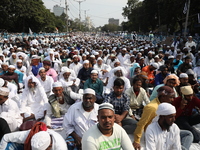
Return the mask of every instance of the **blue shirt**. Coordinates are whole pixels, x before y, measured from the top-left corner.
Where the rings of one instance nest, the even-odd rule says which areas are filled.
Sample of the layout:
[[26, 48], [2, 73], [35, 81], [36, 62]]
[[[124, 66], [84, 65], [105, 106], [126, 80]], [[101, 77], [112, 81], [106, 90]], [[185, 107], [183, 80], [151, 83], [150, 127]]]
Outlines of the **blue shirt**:
[[[155, 77], [155, 86], [160, 85], [158, 84], [163, 84], [164, 76], [163, 78], [162, 73], [158, 73]], [[170, 74], [165, 75], [168, 76]]]
[[121, 115], [124, 111], [129, 111], [130, 101], [130, 100], [126, 94], [124, 92], [121, 97], [122, 98], [117, 98], [114, 92], [114, 91], [112, 92], [105, 97], [104, 102], [108, 102], [108, 103], [112, 104], [115, 110], [115, 114]]
[[90, 79], [91, 70], [92, 72], [93, 68], [89, 68], [87, 71], [84, 67], [80, 69], [77, 77], [82, 81], [86, 81], [89, 77]]
[[[15, 70], [14, 73], [17, 73], [18, 77], [18, 81], [19, 83], [23, 83], [23, 77], [24, 75], [21, 71]], [[2, 71], [0, 74], [1, 75], [5, 74], [7, 71]]]

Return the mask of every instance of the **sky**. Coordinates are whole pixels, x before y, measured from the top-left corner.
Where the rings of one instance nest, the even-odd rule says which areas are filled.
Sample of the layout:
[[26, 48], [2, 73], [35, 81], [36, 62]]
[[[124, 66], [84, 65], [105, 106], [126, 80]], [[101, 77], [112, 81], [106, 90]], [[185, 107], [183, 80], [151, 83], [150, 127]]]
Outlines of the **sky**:
[[[125, 7], [127, 3], [127, 0], [83, 0], [67, 0], [67, 1], [69, 8], [68, 14], [71, 19], [79, 18], [79, 3], [76, 1], [83, 1], [81, 4], [81, 20], [85, 20], [85, 13], [86, 11], [86, 16], [90, 17], [90, 18], [92, 22], [95, 27], [104, 26], [102, 25], [108, 24], [108, 19], [111, 18], [119, 19], [120, 23], [123, 21], [128, 21], [122, 16], [123, 8], [124, 7]], [[44, 4], [46, 7], [46, 8], [51, 10], [52, 11], [53, 11], [53, 7], [54, 5], [58, 5], [62, 7], [65, 7], [65, 0], [43, 0]]]

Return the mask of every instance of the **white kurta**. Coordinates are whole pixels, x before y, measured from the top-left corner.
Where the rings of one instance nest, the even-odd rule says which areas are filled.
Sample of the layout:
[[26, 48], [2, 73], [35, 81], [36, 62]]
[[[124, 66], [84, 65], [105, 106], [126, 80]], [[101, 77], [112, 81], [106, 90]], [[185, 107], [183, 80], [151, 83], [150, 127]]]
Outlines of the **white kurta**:
[[0, 106], [0, 117], [5, 119], [7, 122], [11, 130], [12, 131], [16, 131], [18, 128], [22, 123], [22, 117], [20, 115], [20, 111], [16, 102], [10, 99], [8, 99], [1, 105]]
[[[22, 144], [24, 144], [25, 141], [30, 131], [30, 130], [26, 131], [23, 131], [10, 133], [5, 135], [4, 136], [1, 141], [0, 145], [0, 149], [2, 150], [6, 149], [6, 145], [7, 147], [8, 142], [12, 142]], [[52, 130], [48, 129], [47, 131], [52, 137], [53, 142], [52, 143], [52, 150], [68, 150], [65, 140], [63, 139], [61, 135]]]
[[45, 92], [47, 95], [48, 96], [52, 94], [53, 94], [52, 91], [53, 86], [52, 88], [52, 86], [54, 82], [54, 79], [53, 81], [52, 77], [46, 75], [46, 79], [47, 80], [43, 81], [40, 76], [37, 77], [45, 91]]
[[88, 113], [83, 109], [82, 104], [82, 102], [78, 102], [78, 103], [73, 104], [69, 109], [67, 113], [65, 114], [63, 123], [63, 127], [65, 130], [67, 136], [73, 132], [73, 131], [81, 137], [83, 136], [83, 132], [84, 133], [91, 127], [97, 123], [98, 107], [99, 107], [98, 104], [95, 103], [94, 105], [94, 109], [89, 113], [89, 116], [85, 114]]
[[31, 115], [32, 112], [35, 116], [35, 119], [38, 119], [44, 116], [45, 107], [44, 107], [47, 102], [48, 104], [48, 100], [45, 92], [43, 87], [41, 86], [36, 86], [34, 94], [33, 92], [29, 90], [29, 88], [23, 90], [22, 97], [21, 108], [20, 106], [21, 113], [24, 113], [26, 118], [27, 117]]
[[[97, 70], [99, 74], [98, 73], [98, 77], [102, 80], [104, 81], [102, 82], [105, 82], [109, 72], [110, 72], [111, 68], [109, 65], [103, 64], [100, 66], [96, 64], [95, 64], [93, 68], [95, 69], [93, 70]], [[109, 71], [103, 74], [103, 71], [101, 70], [105, 70]]]
[[159, 122], [152, 122], [147, 128], [145, 135], [146, 146], [146, 150], [181, 150], [180, 135], [180, 130], [176, 124], [172, 124], [172, 125], [169, 130], [169, 133], [166, 129], [166, 131], [163, 131], [158, 123]]
[[80, 63], [77, 64], [73, 63], [71, 64], [70, 64], [69, 68], [73, 70], [74, 70], [74, 72], [76, 73], [76, 77], [78, 75], [79, 71], [82, 67], [82, 64]]

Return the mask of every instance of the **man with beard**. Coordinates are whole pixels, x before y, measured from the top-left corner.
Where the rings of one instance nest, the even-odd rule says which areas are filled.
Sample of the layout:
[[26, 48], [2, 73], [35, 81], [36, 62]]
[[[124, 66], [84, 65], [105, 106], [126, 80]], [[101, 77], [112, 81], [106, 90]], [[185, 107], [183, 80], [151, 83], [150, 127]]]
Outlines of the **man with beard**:
[[[20, 90], [19, 92], [20, 88], [19, 82], [18, 75], [19, 74], [15, 73], [16, 68], [14, 67], [16, 66], [10, 65], [8, 68], [6, 73], [1, 76], [1, 78], [2, 78], [7, 81], [10, 82], [14, 82], [17, 86], [17, 91], [19, 94]], [[22, 72], [22, 76], [23, 78], [23, 74]]]
[[183, 86], [185, 86], [189, 85], [188, 80], [188, 75], [185, 73], [181, 73], [179, 76], [180, 83], [179, 86], [176, 87], [176, 92], [177, 90], [178, 95], [182, 95], [181, 94], [180, 88]]
[[77, 55], [74, 55], [73, 58], [73, 63], [69, 65], [69, 69], [75, 70], [73, 71], [77, 74], [75, 75], [78, 76], [79, 71], [82, 67], [82, 64], [78, 62], [79, 60], [79, 59]]
[[95, 95], [95, 91], [92, 89], [88, 88], [84, 90], [83, 101], [73, 104], [68, 110], [64, 117], [63, 126], [68, 139], [71, 137], [69, 137], [67, 136], [71, 136], [74, 140], [77, 148], [80, 149], [81, 147], [81, 140], [84, 133], [91, 127], [97, 123], [97, 116], [96, 118], [98, 111], [98, 104], [95, 103], [96, 99]]
[[52, 93], [52, 89], [53, 87], [52, 86], [54, 82], [52, 78], [51, 77], [46, 75], [46, 72], [44, 67], [40, 67], [38, 72], [39, 76], [37, 76], [37, 77], [44, 89], [47, 96], [48, 98]]
[[84, 133], [82, 140], [82, 150], [89, 150], [112, 149], [120, 149], [122, 148], [124, 150], [132, 150], [134, 149], [131, 143], [130, 139], [126, 133], [118, 124], [114, 123], [115, 121], [115, 111], [112, 104], [106, 103], [104, 103], [99, 106], [98, 115], [97, 117], [99, 122], [97, 125], [95, 125], [89, 129], [86, 133]]
[[184, 63], [183, 63], [178, 67], [177, 72], [178, 76], [180, 73], [187, 73], [185, 72], [189, 69], [192, 69], [191, 60], [191, 58], [189, 57], [185, 57], [185, 59]]
[[180, 89], [182, 94], [174, 100], [173, 104], [176, 108], [176, 121], [175, 123], [180, 127], [178, 128], [183, 129], [191, 131], [194, 137], [194, 141], [192, 142], [198, 143], [200, 140], [200, 135], [199, 131], [198, 131], [192, 126], [200, 123], [200, 115], [198, 114], [193, 114], [193, 109], [197, 108], [196, 107], [200, 108], [200, 100], [192, 94], [194, 94], [192, 87], [190, 85], [188, 86], [182, 86]]
[[129, 56], [131, 55], [127, 54], [127, 49], [125, 48], [124, 47], [121, 51], [121, 52], [117, 57], [119, 60], [121, 64], [121, 66], [126, 67], [126, 64], [125, 66], [124, 62], [131, 57]]
[[21, 109], [21, 115], [23, 118], [23, 122], [30, 120], [39, 120], [43, 119], [45, 114], [44, 113], [46, 109], [45, 106], [48, 102], [48, 100], [45, 92], [43, 87], [41, 85], [39, 81], [35, 76], [31, 75], [30, 76], [29, 75], [25, 81], [25, 89], [23, 89], [22, 96], [20, 111]]
[[169, 70], [167, 66], [166, 65], [162, 65], [161, 67], [160, 65], [159, 71], [162, 71], [156, 75], [155, 76], [155, 86], [156, 86], [163, 83], [163, 81], [165, 78], [165, 77], [169, 75], [168, 70]]
[[124, 90], [125, 84], [124, 80], [120, 78], [116, 78], [114, 81], [113, 91], [109, 93], [109, 94], [105, 96], [104, 102], [105, 102], [109, 103], [113, 105], [115, 110], [115, 122], [123, 127], [128, 134], [130, 134], [134, 132], [136, 125], [137, 121], [130, 117], [128, 115], [130, 103], [130, 98], [123, 92]]
[[150, 51], [149, 50], [148, 55], [145, 59], [144, 62], [146, 66], [147, 66], [154, 62], [154, 59], [152, 55], [152, 51]]
[[173, 150], [171, 149], [181, 150], [180, 135], [180, 130], [176, 124], [174, 124], [176, 114], [176, 110], [175, 107], [168, 103], [163, 103], [159, 105], [157, 110], [156, 113], [157, 114], [156, 118], [154, 118], [153, 122], [148, 126], [146, 131], [145, 134], [146, 150]]

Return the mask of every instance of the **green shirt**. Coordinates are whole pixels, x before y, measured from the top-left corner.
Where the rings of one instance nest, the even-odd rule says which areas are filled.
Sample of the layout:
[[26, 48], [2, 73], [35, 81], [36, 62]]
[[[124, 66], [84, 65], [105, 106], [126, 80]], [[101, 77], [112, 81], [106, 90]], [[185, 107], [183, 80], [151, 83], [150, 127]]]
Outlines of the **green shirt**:
[[93, 83], [91, 79], [92, 78], [90, 78], [86, 80], [84, 84], [84, 89], [90, 88], [94, 90], [96, 93], [96, 94], [101, 95], [102, 95], [103, 89], [103, 82], [99, 79], [97, 78], [96, 82]]

